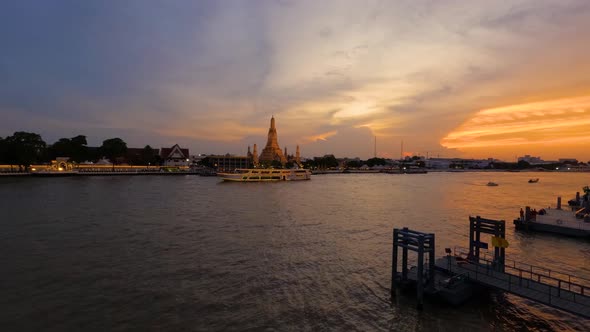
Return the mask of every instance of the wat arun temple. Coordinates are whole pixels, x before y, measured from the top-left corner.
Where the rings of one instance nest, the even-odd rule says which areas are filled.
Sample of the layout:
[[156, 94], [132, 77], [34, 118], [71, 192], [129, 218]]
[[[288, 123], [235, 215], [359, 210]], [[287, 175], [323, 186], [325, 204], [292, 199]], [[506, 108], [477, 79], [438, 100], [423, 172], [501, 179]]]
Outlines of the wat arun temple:
[[249, 146], [248, 148], [248, 157], [251, 157], [254, 165], [258, 166], [261, 164], [269, 164], [275, 161], [281, 162], [281, 165], [285, 166], [287, 162], [291, 161], [298, 165], [301, 165], [300, 158], [300, 153], [299, 146], [297, 146], [295, 157], [287, 155], [287, 149], [285, 146], [284, 154], [278, 143], [278, 139], [274, 116], [271, 118], [267, 141], [266, 145], [258, 157], [257, 146], [258, 145], [254, 144], [252, 153]]

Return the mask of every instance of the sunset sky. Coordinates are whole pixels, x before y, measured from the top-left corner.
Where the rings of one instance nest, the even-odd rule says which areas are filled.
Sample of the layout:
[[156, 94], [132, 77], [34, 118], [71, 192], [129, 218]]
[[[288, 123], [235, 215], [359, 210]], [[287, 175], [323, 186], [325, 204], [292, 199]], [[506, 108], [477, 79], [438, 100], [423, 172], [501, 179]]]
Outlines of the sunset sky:
[[360, 1], [290, 1], [238, 1], [112, 0], [90, 1], [3, 1], [0, 5], [0, 135], [4, 137], [20, 130], [39, 132], [48, 143], [80, 134], [88, 135], [89, 145], [100, 145], [103, 139], [120, 136], [131, 147], [168, 147], [177, 142], [195, 153], [246, 154], [247, 146], [257, 143], [260, 151], [266, 140], [270, 117], [275, 115], [280, 145], [294, 152], [298, 143], [305, 158], [331, 153], [339, 157], [372, 157], [375, 135], [379, 157], [399, 157], [401, 140], [407, 153], [446, 157], [493, 157], [511, 161], [527, 153], [547, 159], [568, 158], [590, 161], [590, 1], [546, 0], [516, 1]]

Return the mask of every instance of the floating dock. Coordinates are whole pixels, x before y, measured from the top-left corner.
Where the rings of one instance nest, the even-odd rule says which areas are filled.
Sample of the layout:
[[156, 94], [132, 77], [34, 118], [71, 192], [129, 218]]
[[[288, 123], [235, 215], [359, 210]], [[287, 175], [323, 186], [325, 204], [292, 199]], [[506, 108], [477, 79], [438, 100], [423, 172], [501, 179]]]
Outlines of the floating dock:
[[562, 209], [561, 204], [561, 197], [557, 197], [557, 208], [553, 209], [541, 209], [537, 212], [529, 207], [525, 207], [525, 212], [521, 211], [521, 216], [513, 221], [514, 225], [517, 230], [544, 232], [576, 237], [590, 237], [590, 203], [588, 199], [589, 193], [587, 187], [583, 189], [587, 192], [581, 197], [579, 193], [576, 193], [576, 198], [569, 201], [571, 210]]

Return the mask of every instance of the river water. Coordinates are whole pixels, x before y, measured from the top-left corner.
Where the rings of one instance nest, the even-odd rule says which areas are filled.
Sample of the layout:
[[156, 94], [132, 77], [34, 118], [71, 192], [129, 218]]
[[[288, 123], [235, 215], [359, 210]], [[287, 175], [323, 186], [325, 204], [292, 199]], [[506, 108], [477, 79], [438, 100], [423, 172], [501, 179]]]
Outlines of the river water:
[[[468, 215], [507, 220], [508, 258], [590, 278], [590, 241], [571, 238], [514, 232], [512, 222], [522, 206], [555, 207], [556, 196], [562, 196], [564, 204], [590, 182], [589, 173], [465, 173], [407, 175], [361, 174], [315, 175], [311, 181], [270, 183], [221, 183], [217, 177], [167, 176], [41, 178], [0, 178], [0, 256], [2, 263], [0, 307], [0, 329], [4, 331], [77, 330], [190, 330], [203, 331], [258, 330], [418, 331], [589, 330], [589, 321], [510, 295], [489, 292], [457, 308], [427, 299], [423, 311], [416, 311], [414, 294], [400, 296], [390, 303], [392, 228], [406, 226], [419, 231], [436, 233], [437, 256], [443, 255], [445, 247], [468, 246]], [[541, 178], [537, 184], [526, 183], [532, 176]], [[486, 187], [488, 180], [499, 183], [498, 187]]]

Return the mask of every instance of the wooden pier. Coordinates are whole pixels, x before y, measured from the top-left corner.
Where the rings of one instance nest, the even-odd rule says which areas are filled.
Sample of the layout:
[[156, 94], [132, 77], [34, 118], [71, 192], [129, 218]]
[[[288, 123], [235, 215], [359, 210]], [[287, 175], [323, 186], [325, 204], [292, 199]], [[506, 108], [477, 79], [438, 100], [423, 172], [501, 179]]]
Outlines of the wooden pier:
[[[391, 295], [393, 299], [399, 286], [415, 285], [418, 299], [418, 308], [422, 309], [422, 297], [424, 293], [431, 295], [437, 294], [455, 304], [459, 303], [471, 296], [476, 287], [498, 290], [526, 298], [551, 307], [584, 317], [590, 318], [590, 280], [569, 274], [511, 260], [505, 258], [504, 248], [508, 245], [504, 238], [505, 222], [487, 219], [470, 217], [470, 241], [468, 249], [458, 247], [445, 249], [447, 255], [434, 259], [434, 234], [423, 233], [407, 229], [394, 229], [392, 277]], [[487, 244], [481, 241], [480, 233], [494, 234], [493, 240], [494, 252], [479, 250], [487, 248]], [[419, 266], [408, 268], [407, 249], [417, 252]], [[403, 249], [401, 273], [398, 273], [398, 247]], [[425, 253], [429, 253], [427, 259], [421, 258]]]

